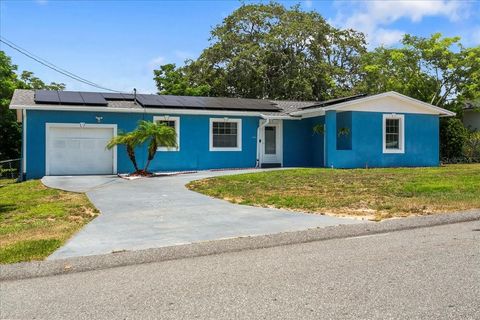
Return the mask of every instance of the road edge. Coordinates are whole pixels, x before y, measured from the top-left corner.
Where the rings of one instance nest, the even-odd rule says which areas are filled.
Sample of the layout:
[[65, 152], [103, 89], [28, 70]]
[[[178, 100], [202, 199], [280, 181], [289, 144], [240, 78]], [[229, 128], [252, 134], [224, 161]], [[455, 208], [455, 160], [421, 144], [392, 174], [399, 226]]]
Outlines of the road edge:
[[395, 219], [376, 223], [344, 225], [316, 228], [298, 231], [256, 236], [242, 237], [200, 242], [190, 244], [106, 254], [45, 261], [25, 262], [6, 265], [0, 265], [0, 281], [16, 280], [66, 274], [133, 265], [204, 256], [233, 252], [266, 248], [334, 239], [345, 238], [398, 231], [480, 220], [480, 210], [470, 210], [461, 212]]

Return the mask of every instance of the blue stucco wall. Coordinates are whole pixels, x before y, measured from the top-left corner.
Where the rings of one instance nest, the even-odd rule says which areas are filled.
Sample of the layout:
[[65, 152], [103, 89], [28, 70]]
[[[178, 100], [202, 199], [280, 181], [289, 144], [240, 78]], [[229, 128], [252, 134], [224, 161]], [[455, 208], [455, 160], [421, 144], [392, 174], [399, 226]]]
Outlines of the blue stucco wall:
[[[336, 116], [337, 120], [337, 150], [351, 150], [352, 146], [353, 135], [354, 133], [352, 129], [352, 114], [351, 110], [346, 112], [337, 112]], [[344, 134], [340, 135], [340, 130], [344, 128], [349, 130], [349, 134]]]
[[283, 121], [283, 167], [306, 167], [313, 166], [313, 154], [311, 151], [311, 147], [313, 132], [310, 123], [310, 119], [305, 119], [301, 120], [287, 120]]
[[[324, 134], [312, 134], [310, 140], [311, 145], [310, 148], [312, 155], [312, 167], [324, 167], [324, 144], [325, 138]], [[312, 132], [314, 126], [318, 124], [325, 124], [325, 116], [320, 116], [318, 117], [313, 117], [302, 121], [309, 121], [310, 132]]]
[[404, 114], [405, 118], [405, 153], [401, 154], [384, 154], [382, 145], [383, 141], [383, 113], [365, 112], [352, 112], [352, 150], [337, 150], [336, 145], [336, 136], [335, 111], [330, 111], [326, 113], [327, 131], [327, 167], [346, 168], [383, 167], [392, 167], [435, 166], [439, 166], [439, 118], [437, 115], [415, 114]]
[[[382, 113], [364, 112], [350, 112], [338, 117], [335, 111], [328, 111], [326, 115], [307, 119], [283, 121], [283, 166], [288, 167], [327, 167], [346, 168], [420, 166], [439, 166], [439, 119], [437, 115], [405, 114], [405, 154], [383, 154], [382, 139]], [[247, 168], [256, 166], [256, 148], [258, 117], [228, 117], [242, 119], [242, 151], [209, 152], [209, 119], [224, 116], [194, 115], [180, 115], [180, 151], [159, 151], [149, 167], [151, 171], [197, 170], [220, 168]], [[134, 130], [139, 120], [153, 120], [154, 114], [123, 113], [50, 111], [28, 110], [26, 123], [27, 129], [27, 150], [21, 150], [27, 157], [27, 178], [41, 178], [45, 173], [45, 123], [96, 123], [95, 116], [102, 116], [102, 124], [117, 124], [119, 132]], [[124, 147], [119, 146], [117, 153], [117, 172], [122, 173], [131, 172], [133, 168], [128, 158]], [[350, 142], [338, 142], [337, 129], [348, 124], [351, 128]], [[146, 159], [145, 146], [136, 149], [139, 166], [143, 166]], [[317, 124], [326, 124], [325, 135], [314, 134], [312, 129]], [[339, 150], [347, 147], [352, 150]]]
[[[159, 151], [150, 165], [149, 170], [156, 171], [194, 170], [220, 168], [243, 168], [254, 167], [256, 163], [256, 137], [259, 117], [228, 117], [232, 119], [242, 118], [242, 151], [209, 151], [209, 119], [218, 116], [200, 115], [180, 115], [180, 151]], [[117, 124], [119, 132], [128, 132], [135, 128], [139, 120], [143, 119], [153, 121], [153, 114], [124, 113], [47, 111], [27, 110], [27, 179], [43, 177], [45, 173], [45, 123], [97, 123], [95, 117], [99, 116], [103, 117], [102, 124]], [[117, 169], [118, 173], [131, 172], [133, 168], [128, 158], [124, 147], [119, 146], [117, 152]], [[144, 165], [146, 158], [146, 151], [144, 146], [136, 149], [138, 165]], [[161, 116], [166, 114], [157, 114]]]

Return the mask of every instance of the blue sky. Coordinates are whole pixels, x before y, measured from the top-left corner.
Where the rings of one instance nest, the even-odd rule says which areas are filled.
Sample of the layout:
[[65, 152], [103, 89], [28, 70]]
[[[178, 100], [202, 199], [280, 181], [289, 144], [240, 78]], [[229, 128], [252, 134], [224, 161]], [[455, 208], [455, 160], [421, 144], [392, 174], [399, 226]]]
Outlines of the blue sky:
[[[65, 69], [91, 81], [113, 89], [129, 92], [135, 87], [142, 93], [152, 93], [156, 92], [152, 70], [158, 65], [168, 63], [182, 64], [186, 58], [195, 58], [209, 43], [209, 33], [212, 27], [222, 22], [223, 18], [241, 5], [239, 1], [50, 1], [15, 1], [1, 0], [0, 5], [0, 34], [7, 39], [37, 55]], [[316, 10], [336, 27], [351, 27], [366, 33], [370, 47], [382, 44], [389, 46], [395, 45], [404, 33], [426, 36], [437, 31], [449, 36], [459, 35], [466, 46], [480, 46], [480, 1], [311, 1], [298, 1], [278, 1], [289, 7], [299, 2], [304, 10]], [[0, 49], [5, 51], [22, 70], [32, 71], [44, 81], [65, 82], [68, 90], [85, 90], [96, 91], [96, 89], [59, 74], [41, 65], [0, 43]]]

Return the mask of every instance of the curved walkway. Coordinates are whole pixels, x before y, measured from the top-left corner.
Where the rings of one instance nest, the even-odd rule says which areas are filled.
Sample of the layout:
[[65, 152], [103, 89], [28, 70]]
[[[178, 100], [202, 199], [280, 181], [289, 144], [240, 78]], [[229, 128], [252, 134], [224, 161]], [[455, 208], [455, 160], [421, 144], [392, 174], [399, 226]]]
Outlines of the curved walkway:
[[254, 172], [253, 170], [219, 171], [206, 171], [190, 174], [163, 177], [138, 179], [130, 181], [111, 176], [44, 177], [42, 181], [46, 186], [70, 191], [85, 192], [94, 205], [101, 211], [101, 215], [91, 222], [69, 240], [66, 244], [51, 255], [48, 259], [54, 259], [110, 253], [118, 251], [146, 249], [219, 239], [257, 235], [262, 235], [344, 224], [361, 223], [362, 221], [352, 219], [299, 213], [283, 210], [236, 205], [223, 200], [215, 199], [189, 190], [184, 186], [190, 181], [214, 176]]

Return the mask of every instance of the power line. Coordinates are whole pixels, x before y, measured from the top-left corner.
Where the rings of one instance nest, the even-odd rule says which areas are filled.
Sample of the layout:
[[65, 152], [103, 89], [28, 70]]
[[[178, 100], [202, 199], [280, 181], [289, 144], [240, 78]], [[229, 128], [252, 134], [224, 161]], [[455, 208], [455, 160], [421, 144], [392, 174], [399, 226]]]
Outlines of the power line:
[[[23, 54], [28, 54], [28, 56], [32, 58], [37, 59], [36, 61], [41, 60], [44, 64], [49, 64], [49, 67], [57, 68], [59, 70], [65, 73], [67, 73], [74, 77], [87, 82], [91, 84], [97, 85], [96, 84], [88, 80], [74, 74], [66, 70], [61, 68], [46, 60], [19, 46], [10, 41], [3, 37], [4, 41], [3, 42], [12, 48], [22, 53]], [[0, 41], [2, 41], [1, 36], [0, 37]]]
[[30, 58], [43, 65], [55, 71], [75, 80], [83, 83], [100, 89], [114, 92], [121, 93], [121, 91], [116, 90], [104, 87], [104, 86], [95, 83], [66, 70], [57, 66], [50, 62], [42, 58], [37, 56], [25, 49], [24, 49], [5, 38], [0, 35], [0, 42], [2, 42], [11, 48]]

